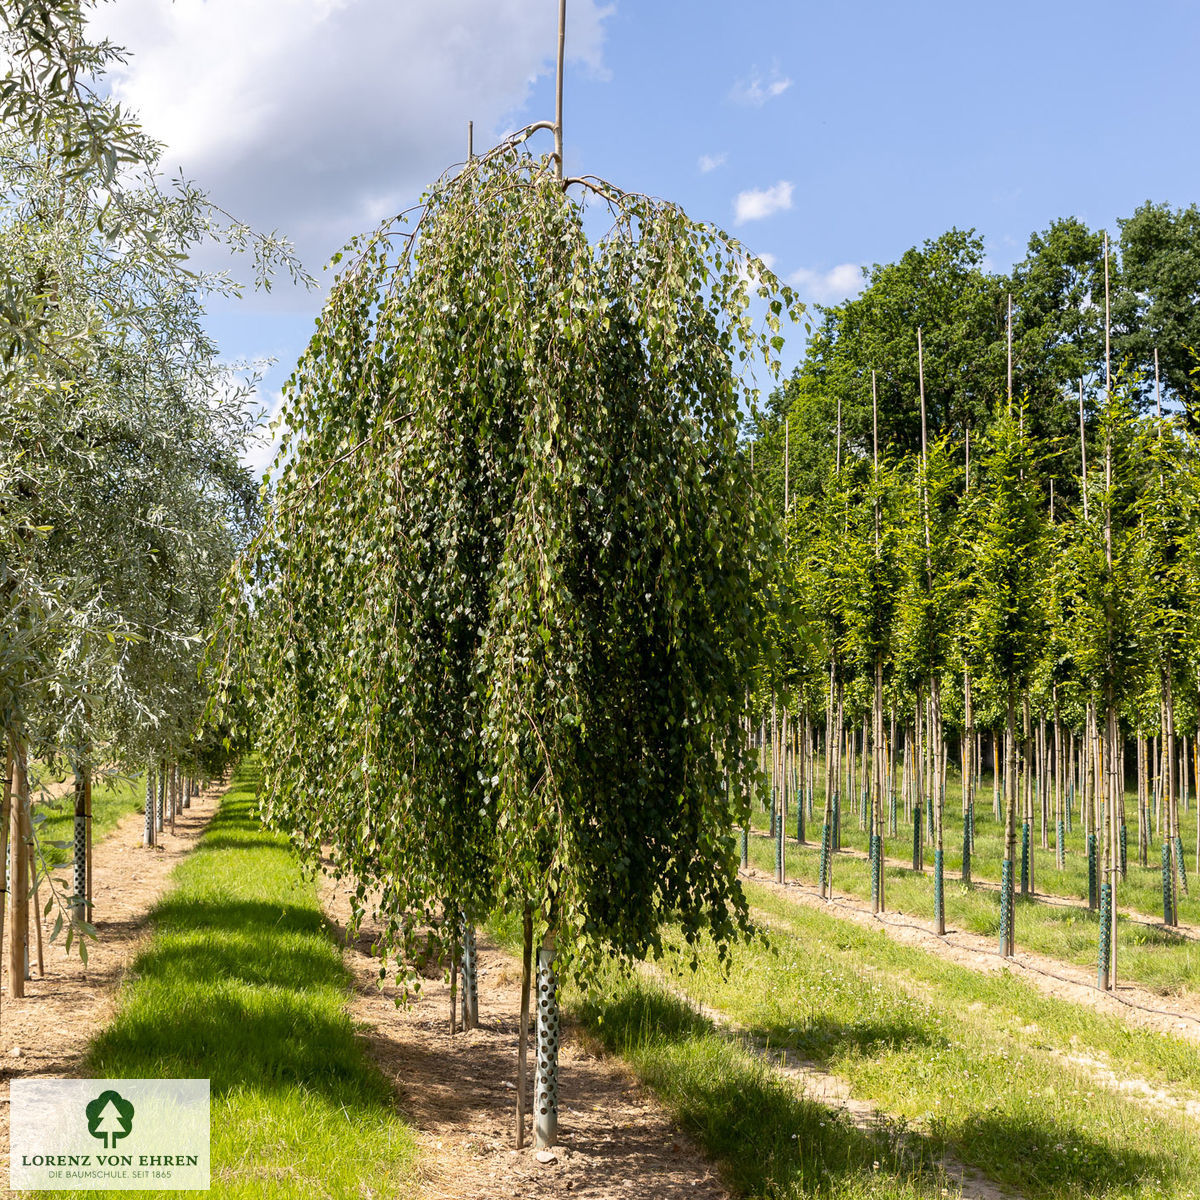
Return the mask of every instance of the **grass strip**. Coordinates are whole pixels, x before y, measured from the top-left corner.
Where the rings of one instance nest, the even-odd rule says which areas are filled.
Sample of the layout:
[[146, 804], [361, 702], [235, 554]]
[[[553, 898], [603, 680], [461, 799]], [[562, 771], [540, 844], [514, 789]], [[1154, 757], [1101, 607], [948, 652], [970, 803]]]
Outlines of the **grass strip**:
[[[1200, 990], [1200, 942], [1174, 934], [1165, 928], [1142, 925], [1118, 916], [1117, 978], [1135, 981], [1163, 993]], [[1017, 895], [1016, 933], [1018, 948], [1093, 969], [1098, 957], [1099, 913], [1073, 906], [1049, 904]], [[951, 926], [998, 939], [1000, 914], [999, 891], [968, 886], [947, 878], [944, 891], [947, 921]], [[933, 922], [933, 876], [931, 866], [923, 873], [889, 864], [885, 872], [887, 909]], [[833, 878], [835, 891], [863, 900], [870, 900], [870, 866], [865, 858], [834, 855]], [[786, 876], [816, 885], [819, 871], [819, 848], [789, 841], [786, 848]], [[750, 862], [759, 869], [774, 874], [775, 846], [768, 838], [749, 838]], [[897, 838], [888, 842], [888, 853], [898, 852]], [[1119, 900], [1126, 894], [1119, 888]]]
[[415, 1143], [411, 1129], [397, 1114], [393, 1089], [364, 1053], [345, 1005], [352, 981], [322, 914], [313, 883], [305, 879], [285, 837], [264, 830], [255, 816], [256, 768], [244, 764], [196, 850], [175, 869], [172, 888], [152, 913], [153, 940], [137, 958], [120, 995], [117, 1016], [94, 1042], [84, 1069], [94, 1077], [211, 1079], [212, 1195], [218, 1197], [343, 1198], [402, 1194], [412, 1182]]
[[704, 949], [695, 975], [676, 964], [679, 984], [694, 999], [722, 1011], [776, 1048], [785, 1048], [848, 1080], [856, 1096], [874, 1102], [997, 1181], [1020, 1190], [1030, 1200], [1112, 1198], [1194, 1200], [1200, 1192], [1200, 1141], [1191, 1125], [1164, 1104], [1159, 1110], [1100, 1085], [1091, 1073], [1063, 1058], [1065, 1054], [1088, 1055], [1129, 1074], [1172, 1081], [1185, 1091], [1200, 1088], [1200, 1062], [1194, 1047], [1177, 1039], [1129, 1028], [1114, 1018], [1051, 1000], [1012, 976], [985, 977], [817, 910], [792, 906], [764, 888], [749, 889], [756, 908], [769, 914], [770, 943], [736, 947], [727, 973], [710, 947]]

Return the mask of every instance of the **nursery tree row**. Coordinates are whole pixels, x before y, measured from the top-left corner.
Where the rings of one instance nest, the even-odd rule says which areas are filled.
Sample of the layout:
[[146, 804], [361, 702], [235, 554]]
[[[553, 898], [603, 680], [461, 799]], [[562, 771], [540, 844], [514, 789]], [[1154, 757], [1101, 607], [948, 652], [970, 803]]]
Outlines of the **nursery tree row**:
[[[982, 271], [965, 272], [953, 297], [938, 291], [952, 253], [973, 243], [953, 235], [892, 267], [877, 268], [863, 296], [827, 313], [823, 332], [840, 331], [836, 346], [820, 340], [754, 431], [755, 477], [783, 519], [787, 569], [773, 597], [774, 672], [747, 727], [779, 757], [785, 743], [798, 749], [790, 799], [809, 806], [817, 725], [824, 724], [826, 764], [821, 888], [829, 887], [847, 732], [860, 726], [874, 765], [860, 784], [869, 805], [874, 905], [881, 906], [883, 838], [897, 833], [895, 795], [913, 821], [914, 867], [927, 839], [934, 845], [935, 927], [944, 930], [942, 874], [946, 762], [957, 756], [964, 786], [963, 877], [969, 881], [975, 783], [985, 746], [995, 760], [1005, 831], [1001, 918], [1001, 949], [1014, 950], [1015, 889], [1032, 890], [1035, 816], [1054, 833], [1059, 865], [1072, 802], [1078, 805], [1092, 862], [1091, 900], [1101, 913], [1100, 980], [1112, 982], [1115, 892], [1134, 836], [1144, 864], [1154, 827], [1161, 843], [1164, 921], [1174, 924], [1176, 899], [1187, 878], [1178, 816], [1181, 777], [1194, 770], [1200, 633], [1200, 463], [1190, 419], [1192, 376], [1177, 374], [1167, 388], [1161, 363], [1190, 361], [1185, 347], [1150, 346], [1148, 373], [1129, 357], [1113, 368], [1112, 338], [1105, 357], [1105, 313], [1118, 289], [1106, 292], [1102, 249], [1098, 285], [1077, 297], [1078, 326], [1098, 320], [1100, 367], [1072, 383], [1070, 375], [1093, 366], [1084, 356], [1069, 359], [1070, 376], [1053, 361], [1070, 350], [1066, 308], [1056, 314], [1059, 336], [1035, 350], [1018, 335], [1035, 319], [1005, 294], [999, 344], [970, 337], [961, 320], [964, 297], [996, 291]], [[915, 308], [939, 333], [916, 325], [887, 341], [888, 308], [906, 272]], [[1127, 238], [1158, 217], [1183, 225], [1191, 216], [1147, 207], [1123, 226]], [[1137, 762], [1135, 836], [1125, 800], [1127, 769]], [[1129, 322], [1121, 334], [1132, 353], [1142, 332]], [[781, 832], [787, 797], [774, 797]], [[850, 363], [849, 352], [880, 355]]]
[[0, 826], [0, 864], [11, 839], [11, 994], [21, 995], [27, 956], [29, 881], [47, 883], [36, 834], [38, 806], [31, 806], [31, 761], [68, 770], [75, 778], [74, 872], [69, 882], [50, 877], [46, 914], [58, 903], [69, 943], [90, 930], [91, 787], [96, 774], [163, 768], [172, 776], [171, 813], [183, 792], [182, 776], [214, 772], [225, 752], [219, 738], [197, 734], [206, 692], [197, 674], [204, 640], [230, 562], [258, 522], [257, 487], [240, 461], [253, 423], [246, 388], [222, 367], [202, 324], [206, 297], [235, 290], [229, 277], [196, 271], [186, 260], [195, 246], [214, 239], [255, 252], [262, 270], [290, 261], [285, 246], [231, 221], [191, 184], [163, 185], [158, 172], [159, 149], [129, 116], [96, 89], [115, 48], [87, 38], [87, 4], [12, 3], [0, 5], [8, 73], [0, 83], [5, 132], [0, 140], [0, 434], [4, 449], [0, 486], [0, 710], [7, 763]]

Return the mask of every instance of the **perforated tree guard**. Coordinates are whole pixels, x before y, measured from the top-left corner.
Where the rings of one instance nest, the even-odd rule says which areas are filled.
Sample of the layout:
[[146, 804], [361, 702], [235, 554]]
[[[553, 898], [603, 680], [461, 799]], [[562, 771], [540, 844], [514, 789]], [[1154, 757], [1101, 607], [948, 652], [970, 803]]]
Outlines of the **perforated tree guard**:
[[776, 855], [776, 882], [783, 883], [785, 876], [785, 838], [784, 821], [781, 813], [777, 825], [777, 831], [775, 839]]
[[154, 769], [148, 765], [146, 775], [145, 819], [143, 841], [144, 846], [153, 846], [155, 839], [155, 801], [156, 791]]
[[972, 844], [969, 821], [964, 827], [963, 833], [961, 878], [963, 883], [969, 885], [972, 881], [972, 864], [971, 859]]
[[72, 915], [77, 920], [82, 921], [85, 916], [87, 885], [87, 817], [85, 805], [84, 779], [77, 776], [75, 800], [73, 848], [73, 894]]
[[1161, 872], [1163, 903], [1164, 924], [1170, 926], [1175, 925], [1171, 863], [1171, 850], [1169, 842], [1164, 840], [1162, 847], [1162, 865]]
[[922, 823], [922, 808], [919, 804], [913, 808], [913, 837], [912, 870], [923, 870], [922, 851], [923, 844]]
[[461, 990], [462, 1026], [464, 1030], [478, 1028], [478, 992], [476, 938], [475, 927], [463, 914], [461, 918], [461, 964], [462, 986]]
[[741, 831], [740, 845], [741, 849], [741, 867], [744, 869], [748, 867], [748, 829], [744, 826]]
[[1098, 976], [1098, 987], [1102, 990], [1107, 990], [1109, 986], [1111, 925], [1112, 915], [1112, 888], [1110, 883], [1104, 882], [1100, 889]]
[[939, 933], [943, 933], [945, 924], [944, 882], [944, 853], [942, 849], [934, 849], [934, 911], [936, 928]]
[[560, 1032], [560, 1022], [557, 995], [557, 982], [554, 967], [555, 951], [553, 946], [542, 945], [537, 951], [537, 1061], [534, 1100], [534, 1149], [549, 1148], [557, 1143], [558, 1091], [558, 1055]]
[[1022, 894], [1027, 894], [1029, 890], [1030, 825], [1027, 821], [1022, 823], [1020, 889]]
[[1009, 858], [1002, 861], [1002, 872], [1000, 906], [1000, 954], [1006, 958], [1011, 955], [1015, 930], [1013, 884], [1014, 864]]
[[1128, 828], [1126, 822], [1120, 823], [1119, 836], [1120, 872], [1123, 880], [1127, 874]]
[[1095, 910], [1098, 904], [1097, 845], [1096, 835], [1092, 832], [1088, 837], [1087, 849], [1088, 853], [1088, 874], [1089, 908]]

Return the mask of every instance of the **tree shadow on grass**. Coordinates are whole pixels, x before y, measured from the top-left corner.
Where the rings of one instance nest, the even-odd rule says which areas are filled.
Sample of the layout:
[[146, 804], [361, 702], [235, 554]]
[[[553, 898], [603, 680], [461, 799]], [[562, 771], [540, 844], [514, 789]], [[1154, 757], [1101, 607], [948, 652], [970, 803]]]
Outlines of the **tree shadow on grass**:
[[715, 1156], [725, 1163], [735, 1188], [753, 1195], [827, 1194], [856, 1181], [867, 1191], [883, 1176], [897, 1184], [895, 1196], [935, 1194], [949, 1182], [940, 1159], [945, 1143], [910, 1131], [902, 1122], [860, 1127], [844, 1112], [805, 1097], [766, 1064], [742, 1050], [687, 1005], [656, 990], [635, 986], [607, 1003], [588, 1002], [582, 1007], [585, 1022], [610, 1050], [627, 1056], [667, 1103], [678, 1120]]
[[792, 1049], [817, 1065], [824, 1067], [849, 1053], [868, 1058], [915, 1047], [926, 1049], [942, 1048], [949, 1043], [945, 1038], [933, 1035], [919, 1023], [893, 1015], [886, 1019], [843, 1022], [821, 1015], [814, 1016], [791, 1025], [783, 1021], [755, 1022], [751, 1032], [770, 1046]]
[[1073, 1127], [1055, 1122], [1051, 1114], [1036, 1117], [992, 1112], [970, 1118], [954, 1131], [952, 1142], [965, 1160], [977, 1164], [980, 1160], [1006, 1164], [1003, 1180], [1031, 1198], [1041, 1196], [1126, 1197], [1152, 1181], [1169, 1196], [1195, 1182], [1195, 1162], [1181, 1163], [1170, 1152], [1148, 1153], [1135, 1148], [1128, 1138], [1118, 1150]]

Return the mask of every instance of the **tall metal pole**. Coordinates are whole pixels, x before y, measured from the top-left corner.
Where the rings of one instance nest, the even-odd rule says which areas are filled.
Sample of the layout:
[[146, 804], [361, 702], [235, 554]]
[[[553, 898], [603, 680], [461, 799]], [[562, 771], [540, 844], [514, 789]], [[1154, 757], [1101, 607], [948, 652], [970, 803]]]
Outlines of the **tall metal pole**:
[[841, 397], [839, 393], [837, 405], [837, 436], [836, 459], [836, 474], [840, 476], [841, 454], [842, 416], [842, 406]]
[[564, 174], [563, 167], [563, 92], [565, 44], [566, 0], [559, 0], [558, 50], [557, 55], [556, 110], [554, 132], [555, 142], [556, 176], [561, 182]]
[[1007, 322], [1006, 327], [1007, 349], [1007, 398], [1010, 409], [1013, 397], [1013, 364], [1012, 341], [1012, 298], [1010, 293], [1007, 298]]
[[1084, 384], [1081, 376], [1079, 384], [1079, 421], [1081, 445], [1081, 479], [1083, 498], [1083, 505], [1085, 521], [1089, 520], [1089, 513], [1087, 483], [1087, 468], [1084, 411]]
[[1105, 288], [1105, 362], [1106, 402], [1111, 394], [1111, 358], [1110, 335], [1110, 296], [1109, 273], [1109, 245], [1107, 231], [1104, 235], [1104, 266]]

